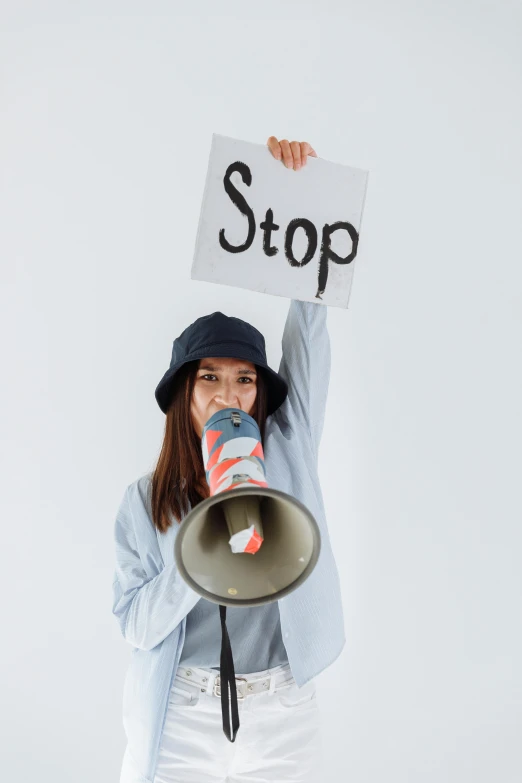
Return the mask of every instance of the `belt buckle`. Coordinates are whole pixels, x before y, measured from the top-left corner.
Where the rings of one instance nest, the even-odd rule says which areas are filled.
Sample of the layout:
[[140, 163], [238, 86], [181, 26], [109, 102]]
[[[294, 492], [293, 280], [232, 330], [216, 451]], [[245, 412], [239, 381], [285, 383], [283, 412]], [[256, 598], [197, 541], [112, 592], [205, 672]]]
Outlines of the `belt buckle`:
[[[213, 695], [217, 696], [221, 696], [220, 683], [220, 675], [217, 675], [214, 684], [213, 691]], [[244, 700], [246, 697], [246, 695], [241, 694], [236, 685], [236, 691], [238, 700]], [[241, 680], [247, 682], [248, 680], [243, 677], [235, 676], [235, 680]]]

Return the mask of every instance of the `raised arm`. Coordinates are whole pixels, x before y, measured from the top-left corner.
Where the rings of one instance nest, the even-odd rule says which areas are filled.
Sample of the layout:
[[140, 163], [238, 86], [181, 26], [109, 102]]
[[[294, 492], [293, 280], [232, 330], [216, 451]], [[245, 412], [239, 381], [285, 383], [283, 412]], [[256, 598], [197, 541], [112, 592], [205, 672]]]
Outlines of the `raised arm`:
[[[118, 619], [123, 637], [133, 646], [143, 650], [150, 650], [166, 638], [198, 602], [201, 596], [191, 589], [181, 577], [175, 563], [159, 568], [160, 555], [155, 530], [140, 496], [136, 485], [131, 485], [126, 491], [117, 514], [114, 530], [116, 554], [116, 566], [113, 583], [113, 613]], [[145, 548], [146, 541], [148, 550], [155, 541], [158, 551], [158, 558], [147, 557], [144, 564], [140, 556], [140, 548]], [[139, 526], [138, 536], [135, 526]]]
[[288, 396], [281, 408], [289, 420], [293, 417], [309, 434], [316, 459], [322, 434], [327, 400], [331, 366], [330, 342], [327, 326], [327, 306], [305, 301], [291, 299], [282, 339], [282, 355], [279, 372], [288, 384]]

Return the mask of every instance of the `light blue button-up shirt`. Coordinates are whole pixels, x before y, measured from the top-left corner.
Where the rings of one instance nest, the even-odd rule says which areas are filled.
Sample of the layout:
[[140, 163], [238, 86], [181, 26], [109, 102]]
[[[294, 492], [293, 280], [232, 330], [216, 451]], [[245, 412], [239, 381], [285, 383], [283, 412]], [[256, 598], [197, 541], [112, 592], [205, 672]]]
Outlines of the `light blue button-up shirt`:
[[[319, 445], [323, 428], [331, 365], [326, 306], [298, 300], [291, 300], [282, 340], [282, 355], [279, 372], [288, 384], [288, 395], [284, 403], [267, 419], [263, 446], [267, 484], [296, 498], [308, 508], [317, 522], [321, 533], [321, 550], [318, 562], [308, 579], [291, 593], [278, 601], [281, 633], [293, 677], [300, 688], [339, 658], [345, 643], [345, 635], [339, 575], [330, 542], [317, 470]], [[160, 533], [152, 523], [148, 495], [151, 473], [128, 485], [116, 516], [115, 529], [116, 566], [113, 584], [113, 613], [118, 619], [123, 636], [134, 647], [124, 686], [123, 699], [123, 721], [128, 743], [127, 751], [142, 776], [142, 783], [153, 783], [171, 685], [182, 656], [188, 616], [202, 598], [180, 576], [174, 560], [174, 541], [180, 526], [175, 519], [166, 533]], [[221, 648], [221, 634], [207, 640], [209, 647]], [[242, 640], [233, 638], [228, 631], [235, 650]], [[235, 611], [249, 612], [250, 608], [244, 607]]]

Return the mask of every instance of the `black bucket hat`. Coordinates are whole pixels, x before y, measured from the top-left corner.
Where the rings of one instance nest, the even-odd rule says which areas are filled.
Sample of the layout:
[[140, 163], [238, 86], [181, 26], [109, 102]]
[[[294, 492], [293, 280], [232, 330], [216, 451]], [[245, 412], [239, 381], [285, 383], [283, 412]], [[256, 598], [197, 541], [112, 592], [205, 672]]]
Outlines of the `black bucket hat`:
[[170, 366], [159, 383], [155, 391], [156, 400], [162, 412], [166, 414], [172, 398], [176, 372], [187, 362], [208, 357], [230, 357], [249, 361], [260, 367], [267, 386], [267, 416], [271, 415], [286, 399], [288, 392], [287, 382], [267, 364], [264, 337], [256, 328], [239, 318], [227, 316], [218, 311], [199, 318], [189, 326], [174, 340]]

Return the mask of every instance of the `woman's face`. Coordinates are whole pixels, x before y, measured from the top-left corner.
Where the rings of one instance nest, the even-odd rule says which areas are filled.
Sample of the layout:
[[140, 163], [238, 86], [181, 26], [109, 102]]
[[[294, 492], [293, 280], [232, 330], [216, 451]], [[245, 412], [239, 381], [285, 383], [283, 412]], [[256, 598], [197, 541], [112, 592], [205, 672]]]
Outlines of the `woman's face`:
[[204, 424], [218, 411], [227, 408], [238, 408], [250, 415], [254, 415], [257, 392], [257, 373], [255, 365], [249, 361], [227, 357], [217, 358], [213, 357], [199, 360], [191, 405], [191, 411], [194, 426], [198, 435], [202, 437]]

